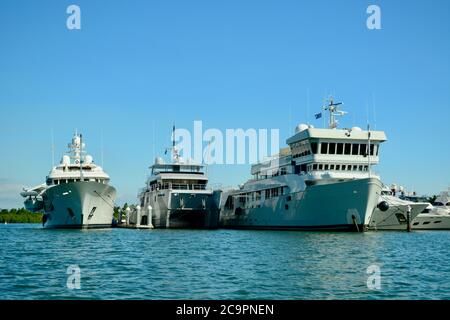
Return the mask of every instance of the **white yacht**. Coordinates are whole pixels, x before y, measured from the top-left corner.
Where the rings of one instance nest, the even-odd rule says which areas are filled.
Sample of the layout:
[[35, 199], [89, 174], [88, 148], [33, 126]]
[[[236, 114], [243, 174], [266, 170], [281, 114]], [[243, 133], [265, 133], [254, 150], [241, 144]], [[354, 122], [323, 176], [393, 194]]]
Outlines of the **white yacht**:
[[450, 230], [450, 187], [448, 190], [441, 192], [433, 204], [427, 211], [418, 215], [413, 221], [412, 229], [421, 230]]
[[396, 186], [394, 185], [390, 187], [383, 187], [379, 201], [379, 205], [375, 209], [369, 224], [369, 228], [373, 230], [408, 230], [412, 225], [414, 219], [427, 208], [431, 204], [424, 202], [415, 202], [407, 200], [397, 196]]
[[191, 161], [184, 161], [178, 154], [177, 150], [173, 146], [172, 151], [172, 163], [165, 163], [163, 159], [159, 157], [155, 159], [155, 163], [150, 167], [151, 171], [151, 175], [148, 179], [145, 188], [139, 192], [141, 225], [151, 225], [155, 228], [217, 228], [219, 213], [213, 190], [207, 186], [208, 182], [208, 178], [205, 172], [205, 166]]
[[368, 228], [374, 208], [378, 205], [382, 184], [378, 176], [370, 168], [379, 163], [379, 147], [387, 138], [383, 131], [365, 131], [357, 127], [349, 129], [338, 129], [338, 122], [335, 117], [346, 114], [338, 109], [340, 104], [331, 99], [329, 105], [323, 109], [330, 113], [329, 128], [318, 129], [304, 124], [297, 126], [295, 135], [287, 139], [288, 148], [282, 149], [278, 155], [272, 159], [252, 166], [251, 171], [254, 178], [244, 183], [239, 189], [223, 192], [220, 202], [220, 225], [226, 228], [298, 230], [327, 230], [364, 231]]
[[101, 167], [95, 164], [92, 157], [83, 151], [85, 146], [82, 140], [82, 135], [75, 134], [69, 146], [69, 154], [63, 156], [60, 164], [54, 167], [46, 178], [46, 183], [25, 190], [20, 194], [26, 199], [24, 203], [27, 210], [35, 212], [43, 212], [43, 228], [98, 228], [111, 227], [113, 219], [113, 213], [116, 191], [109, 183], [110, 178]]

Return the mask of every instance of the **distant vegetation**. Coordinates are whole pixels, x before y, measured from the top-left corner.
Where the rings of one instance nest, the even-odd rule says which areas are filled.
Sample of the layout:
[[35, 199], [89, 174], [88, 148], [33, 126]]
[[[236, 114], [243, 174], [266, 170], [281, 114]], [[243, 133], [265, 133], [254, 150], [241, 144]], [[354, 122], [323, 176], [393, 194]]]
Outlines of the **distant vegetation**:
[[11, 223], [41, 223], [42, 221], [42, 214], [40, 213], [33, 213], [23, 208], [19, 208], [21, 209], [1, 209], [0, 212], [0, 223], [6, 223], [4, 222]]

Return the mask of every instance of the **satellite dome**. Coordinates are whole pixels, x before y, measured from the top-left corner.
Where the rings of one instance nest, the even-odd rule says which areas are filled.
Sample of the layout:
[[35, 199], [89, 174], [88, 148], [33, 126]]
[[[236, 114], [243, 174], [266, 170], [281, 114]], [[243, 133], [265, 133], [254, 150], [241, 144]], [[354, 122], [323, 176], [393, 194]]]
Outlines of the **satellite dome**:
[[93, 160], [93, 157], [90, 155], [86, 155], [85, 159], [85, 163], [88, 164], [92, 164]]
[[295, 132], [298, 133], [303, 131], [309, 128], [308, 125], [301, 123], [303, 124], [300, 124], [296, 127]]
[[70, 157], [68, 155], [64, 155], [61, 160], [61, 164], [65, 165], [69, 165], [70, 163]]
[[360, 132], [363, 130], [359, 127], [355, 127], [357, 126], [351, 128], [353, 129], [350, 130]]
[[155, 164], [161, 165], [164, 164], [164, 159], [161, 157], [156, 157], [155, 160]]

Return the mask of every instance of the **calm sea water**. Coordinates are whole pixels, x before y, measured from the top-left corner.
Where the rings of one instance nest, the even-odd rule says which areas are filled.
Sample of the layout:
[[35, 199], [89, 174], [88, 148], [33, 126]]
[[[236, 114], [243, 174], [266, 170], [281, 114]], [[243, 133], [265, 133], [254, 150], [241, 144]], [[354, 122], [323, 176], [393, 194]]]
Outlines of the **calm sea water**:
[[[0, 226], [0, 299], [450, 299], [450, 232], [371, 232], [362, 234], [352, 233], [317, 233], [285, 231], [197, 230], [140, 230], [121, 229], [99, 230], [43, 230], [40, 225], [11, 224]], [[381, 290], [370, 290], [367, 286], [367, 267], [373, 264], [379, 265], [381, 273]], [[81, 289], [67, 289], [67, 269], [68, 265], [79, 265]]]

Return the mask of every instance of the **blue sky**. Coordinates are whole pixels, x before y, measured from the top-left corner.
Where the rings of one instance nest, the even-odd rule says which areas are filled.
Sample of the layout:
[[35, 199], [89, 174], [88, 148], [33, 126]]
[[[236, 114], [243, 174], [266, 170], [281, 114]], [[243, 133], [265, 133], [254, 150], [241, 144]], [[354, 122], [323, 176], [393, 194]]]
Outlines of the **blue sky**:
[[[54, 130], [55, 152], [58, 161], [76, 128], [84, 134], [89, 152], [100, 162], [102, 131], [105, 167], [118, 191], [119, 203], [135, 201], [138, 189], [143, 186], [155, 153], [162, 154], [169, 143], [172, 124], [192, 130], [194, 120], [202, 120], [204, 128], [279, 128], [282, 146], [297, 123], [307, 122], [307, 92], [309, 92], [309, 121], [319, 127], [323, 122], [313, 120], [313, 114], [318, 111], [329, 93], [344, 102], [349, 115], [342, 120], [342, 126], [366, 126], [367, 118], [378, 129], [386, 131], [389, 141], [384, 144], [378, 171], [386, 183], [396, 182], [421, 193], [437, 193], [450, 185], [449, 159], [450, 77], [450, 1], [263, 1], [195, 1], [106, 1], [100, 0], [42, 1], [4, 0], [0, 5], [0, 207], [23, 206], [18, 193], [22, 185], [30, 186], [43, 182], [51, 166], [51, 131]], [[210, 182], [236, 186], [249, 176], [249, 165], [210, 166]], [[368, 30], [366, 9], [371, 3], [381, 6], [382, 30]], [[81, 30], [68, 30], [66, 9], [71, 3], [81, 7]]]

